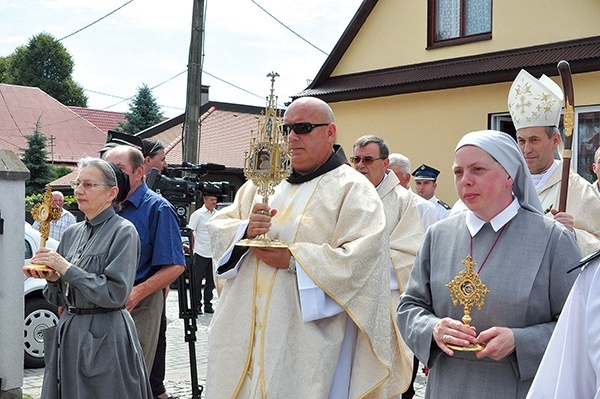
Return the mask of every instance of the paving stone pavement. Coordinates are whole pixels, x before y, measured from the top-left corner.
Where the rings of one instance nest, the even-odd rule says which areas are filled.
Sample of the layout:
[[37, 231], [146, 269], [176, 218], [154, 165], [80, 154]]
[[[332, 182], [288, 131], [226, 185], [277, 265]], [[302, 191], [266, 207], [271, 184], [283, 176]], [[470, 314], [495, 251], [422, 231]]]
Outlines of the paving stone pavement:
[[[188, 399], [192, 397], [192, 391], [190, 370], [189, 343], [184, 341], [184, 323], [179, 317], [179, 307], [176, 290], [171, 290], [167, 300], [167, 343], [165, 387], [169, 393], [182, 399]], [[211, 313], [198, 316], [195, 348], [198, 377], [198, 383], [203, 386], [205, 385], [207, 366], [207, 336], [208, 326], [212, 317]], [[24, 369], [23, 394], [36, 399], [40, 399], [43, 379], [43, 369]], [[423, 399], [425, 390], [425, 378], [422, 372], [419, 372], [415, 384], [415, 394], [414, 399]]]

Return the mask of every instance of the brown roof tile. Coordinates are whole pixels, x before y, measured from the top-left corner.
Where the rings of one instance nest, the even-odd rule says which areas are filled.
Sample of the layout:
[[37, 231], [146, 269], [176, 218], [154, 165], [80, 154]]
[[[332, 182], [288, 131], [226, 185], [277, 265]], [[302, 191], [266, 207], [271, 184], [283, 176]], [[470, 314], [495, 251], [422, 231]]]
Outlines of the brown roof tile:
[[[40, 123], [40, 130], [48, 139], [46, 143], [48, 154], [48, 161], [53, 160], [58, 163], [73, 164], [85, 155], [97, 156], [99, 150], [105, 144], [106, 134], [62, 104], [38, 88], [0, 84], [0, 148], [11, 150], [20, 155], [21, 149], [27, 146], [25, 136], [33, 133], [38, 119]], [[52, 137], [53, 147], [50, 141]]]
[[119, 127], [119, 122], [126, 123], [127, 121], [125, 113], [112, 111], [100, 110], [71, 106], [69, 108], [83, 118], [87, 120], [92, 124], [107, 134], [109, 130], [114, 130]]
[[[251, 138], [251, 132], [257, 132], [259, 117], [264, 108], [251, 106], [210, 101], [201, 107], [201, 118], [199, 159], [197, 163], [217, 163], [233, 168], [243, 168], [245, 152], [249, 149]], [[168, 164], [181, 164], [182, 158], [182, 146], [181, 142], [184, 114], [156, 125], [138, 134], [140, 137], [160, 140], [166, 148]]]
[[57, 179], [50, 183], [53, 187], [53, 188], [58, 187], [67, 187], [69, 186], [71, 181], [73, 181], [77, 178], [78, 174], [78, 170], [75, 170]]

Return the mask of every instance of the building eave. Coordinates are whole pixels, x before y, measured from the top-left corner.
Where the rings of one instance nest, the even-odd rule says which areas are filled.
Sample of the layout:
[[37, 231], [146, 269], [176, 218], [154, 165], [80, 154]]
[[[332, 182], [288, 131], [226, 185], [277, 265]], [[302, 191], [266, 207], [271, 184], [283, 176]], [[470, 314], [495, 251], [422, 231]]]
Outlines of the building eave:
[[600, 70], [600, 36], [588, 38], [521, 48], [438, 61], [337, 76], [321, 79], [321, 83], [315, 83], [293, 97], [315, 96], [329, 102], [356, 100], [403, 94], [507, 82], [512, 81], [522, 68], [526, 69], [535, 76], [543, 74], [550, 76], [558, 76], [556, 65], [562, 59], [569, 61], [573, 74]]

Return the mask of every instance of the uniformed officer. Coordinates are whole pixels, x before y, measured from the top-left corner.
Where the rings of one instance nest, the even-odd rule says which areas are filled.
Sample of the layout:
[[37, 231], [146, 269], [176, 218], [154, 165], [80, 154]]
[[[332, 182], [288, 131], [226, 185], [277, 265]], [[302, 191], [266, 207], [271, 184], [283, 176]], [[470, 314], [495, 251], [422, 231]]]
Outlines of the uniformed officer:
[[414, 177], [416, 188], [416, 192], [425, 199], [433, 203], [436, 207], [438, 221], [448, 217], [451, 209], [449, 205], [435, 197], [435, 191], [437, 187], [437, 178], [440, 172], [436, 169], [428, 165], [422, 164], [412, 174]]

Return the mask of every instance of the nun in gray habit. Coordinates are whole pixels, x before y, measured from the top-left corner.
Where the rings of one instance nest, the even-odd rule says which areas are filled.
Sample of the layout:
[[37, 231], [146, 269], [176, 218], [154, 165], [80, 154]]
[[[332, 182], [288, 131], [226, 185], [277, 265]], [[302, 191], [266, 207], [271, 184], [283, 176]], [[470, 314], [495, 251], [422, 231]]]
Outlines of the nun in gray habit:
[[32, 259], [32, 263], [50, 266], [50, 271], [25, 271], [33, 277], [45, 278], [49, 281], [43, 293], [49, 302], [64, 307], [58, 325], [44, 331], [44, 345], [46, 366], [42, 390], [43, 399], [106, 398], [124, 398], [143, 399], [152, 397], [143, 356], [134, 323], [125, 305], [133, 286], [139, 255], [139, 237], [133, 224], [114, 213], [113, 204], [124, 199], [129, 191], [128, 177], [115, 165], [96, 158], [83, 158], [79, 163], [79, 174], [73, 185], [79, 208], [86, 216], [85, 221], [72, 225], [66, 230], [56, 252], [46, 248], [40, 249]]
[[[507, 134], [495, 131], [480, 131], [467, 134], [459, 141], [454, 154], [454, 171], [457, 194], [469, 210], [432, 225], [427, 232], [418, 254], [406, 289], [400, 301], [397, 318], [399, 328], [406, 343], [423, 364], [430, 368], [425, 398], [505, 399], [525, 398], [567, 296], [576, 276], [565, 273], [570, 265], [580, 259], [581, 254], [572, 233], [558, 223], [544, 216], [525, 161], [515, 141]], [[448, 285], [465, 267], [464, 261], [469, 254], [475, 264], [473, 268], [489, 291], [480, 310], [475, 306], [471, 308], [471, 328], [467, 328], [461, 321], [465, 310], [461, 304], [454, 306]], [[463, 347], [483, 343], [484, 349], [477, 351], [452, 350], [448, 345]]]

